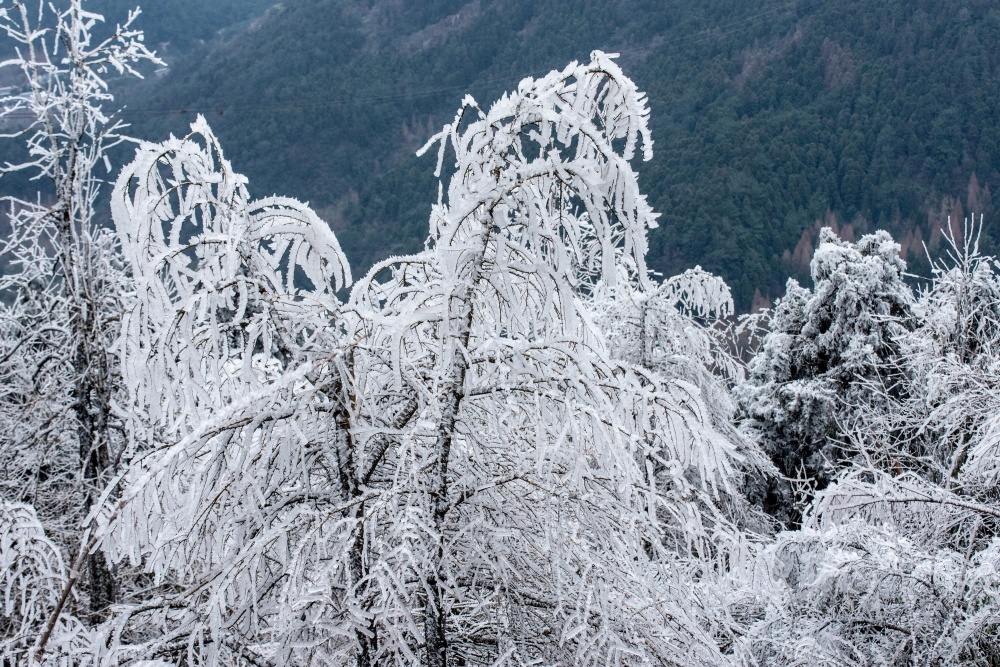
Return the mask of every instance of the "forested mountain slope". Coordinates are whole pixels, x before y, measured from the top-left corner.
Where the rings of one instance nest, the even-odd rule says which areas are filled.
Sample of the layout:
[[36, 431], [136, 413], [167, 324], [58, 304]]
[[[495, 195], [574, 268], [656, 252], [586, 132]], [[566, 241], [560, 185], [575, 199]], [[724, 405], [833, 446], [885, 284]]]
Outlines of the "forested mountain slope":
[[722, 0], [575, 2], [532, 0], [403, 2], [396, 0], [285, 0], [214, 50], [129, 93], [130, 120], [136, 135], [152, 139], [184, 131], [196, 110], [207, 114], [233, 157], [262, 191], [288, 192], [309, 200], [335, 227], [347, 253], [359, 269], [382, 257], [418, 248], [433, 192], [432, 159], [416, 159], [412, 153], [445, 122], [464, 93], [489, 101], [524, 77], [588, 55], [593, 48], [622, 53], [621, 64], [649, 95], [657, 157], [643, 172], [644, 187], [662, 218], [651, 238], [650, 266], [668, 274], [696, 264], [723, 275], [733, 286], [738, 305], [749, 307], [756, 289], [762, 298], [781, 295], [788, 274], [806, 277], [821, 218], [848, 238], [885, 227], [900, 239], [911, 266], [923, 259], [922, 241], [937, 245], [940, 226], [948, 214], [985, 213], [987, 234], [995, 234], [997, 214], [990, 195], [1000, 184], [1000, 136], [996, 108], [1000, 93], [1000, 9], [987, 0], [764, 1], [753, 6]]

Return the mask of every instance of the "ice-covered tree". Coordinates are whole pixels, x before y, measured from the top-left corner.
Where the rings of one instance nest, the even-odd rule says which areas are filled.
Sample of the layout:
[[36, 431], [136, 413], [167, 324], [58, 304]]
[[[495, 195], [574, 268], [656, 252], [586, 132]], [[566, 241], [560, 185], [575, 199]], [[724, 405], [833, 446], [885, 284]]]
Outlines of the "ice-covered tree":
[[645, 233], [656, 219], [640, 193], [630, 159], [651, 149], [645, 100], [610, 57], [596, 52], [592, 61], [525, 82], [484, 112], [468, 97], [454, 122], [438, 134], [439, 168], [454, 154], [455, 170], [433, 211], [426, 251], [378, 264], [339, 305], [331, 291], [346, 269], [332, 236], [304, 206], [247, 205], [245, 191], [203, 124], [189, 138], [144, 145], [115, 188], [115, 219], [138, 280], [137, 301], [125, 318], [121, 349], [134, 418], [132, 459], [120, 499], [108, 506], [104, 549], [151, 572], [153, 591], [118, 616], [109, 646], [116, 657], [184, 659], [196, 663], [515, 664], [525, 662], [590, 664], [717, 663], [721, 653], [713, 635], [726, 619], [708, 614], [698, 592], [746, 546], [722, 504], [758, 456], [715, 426], [697, 386], [615, 357], [590, 308], [594, 294], [620, 286], [646, 286]]
[[[644, 266], [645, 230], [653, 221], [628, 162], [637, 138], [649, 149], [643, 100], [611, 61], [597, 53], [594, 62], [523, 83], [517, 92], [482, 113], [470, 101], [441, 138], [441, 152], [453, 147], [457, 165], [445, 199], [432, 215], [431, 247], [426, 254], [389, 263], [395, 275], [368, 298], [403, 314], [404, 332], [388, 329], [388, 347], [420, 351], [402, 359], [427, 403], [420, 413], [432, 417], [415, 453], [434, 476], [414, 476], [424, 514], [433, 521], [432, 548], [421, 560], [427, 598], [422, 629], [431, 664], [443, 664], [448, 650], [471, 662], [489, 659], [568, 661], [620, 660], [629, 652], [666, 659], [671, 634], [704, 660], [711, 644], [697, 631], [695, 617], [674, 607], [679, 625], [670, 628], [631, 610], [635, 597], [607, 598], [608, 590], [642, 591], [639, 597], [662, 596], [655, 582], [670, 555], [709, 547], [707, 523], [726, 524], [711, 495], [734, 481], [738, 447], [713, 430], [700, 397], [691, 385], [649, 374], [641, 366], [614, 361], [602, 332], [594, 326], [586, 297], [597, 291], [647, 284]], [[705, 515], [667, 496], [676, 490], [706, 501]], [[502, 592], [501, 599], [484, 598], [485, 590], [470, 590], [465, 580]], [[553, 534], [564, 530], [581, 536], [571, 544], [553, 540]], [[589, 599], [591, 619], [583, 623], [581, 595]]]
[[[912, 327], [912, 291], [904, 281], [905, 264], [899, 256], [899, 247], [885, 231], [862, 237], [856, 244], [839, 240], [830, 229], [824, 229], [811, 265], [813, 289], [803, 288], [790, 279], [785, 297], [777, 304], [771, 318], [770, 329], [749, 367], [749, 375], [738, 391], [747, 426], [759, 436], [781, 472], [790, 478], [805, 476], [824, 486], [836, 473], [838, 463], [853, 454], [843, 448], [845, 436], [852, 429], [854, 417], [884, 394], [895, 395], [901, 382], [900, 335]], [[776, 503], [786, 505], [791, 501], [786, 491]]]
[[1000, 573], [997, 568], [1000, 506], [997, 502], [997, 407], [996, 371], [998, 286], [994, 259], [980, 255], [974, 229], [962, 240], [950, 239], [951, 253], [933, 264], [932, 280], [913, 305], [913, 325], [892, 332], [892, 343], [906, 362], [894, 368], [900, 386], [871, 382], [871, 375], [856, 369], [844, 394], [866, 394], [866, 404], [840, 438], [844, 448], [854, 454], [806, 507], [801, 530], [781, 534], [757, 559], [762, 587], [745, 591], [755, 618], [734, 651], [743, 664], [896, 665], [900, 664], [986, 666], [1000, 660]]
[[[115, 255], [113, 235], [102, 227], [94, 209], [103, 174], [110, 169], [106, 151], [121, 140], [122, 125], [102, 108], [111, 98], [105, 78], [110, 74], [136, 74], [135, 65], [154, 58], [131, 25], [135, 13], [103, 40], [94, 36], [103, 18], [87, 11], [80, 0], [61, 3], [0, 2], [0, 29], [15, 53], [0, 66], [20, 73], [22, 84], [4, 98], [0, 117], [9, 137], [27, 141], [28, 161], [3, 166], [2, 173], [25, 172], [41, 184], [37, 198], [5, 197], [10, 233], [0, 246], [0, 255], [8, 269], [0, 280], [4, 300], [0, 310], [0, 499], [31, 503], [57, 545], [75, 549], [80, 525], [112, 475], [122, 440], [115, 433], [111, 404], [118, 387], [110, 348], [117, 333], [125, 275]], [[114, 595], [114, 582], [101, 553], [87, 558], [87, 600], [91, 613], [105, 612]]]

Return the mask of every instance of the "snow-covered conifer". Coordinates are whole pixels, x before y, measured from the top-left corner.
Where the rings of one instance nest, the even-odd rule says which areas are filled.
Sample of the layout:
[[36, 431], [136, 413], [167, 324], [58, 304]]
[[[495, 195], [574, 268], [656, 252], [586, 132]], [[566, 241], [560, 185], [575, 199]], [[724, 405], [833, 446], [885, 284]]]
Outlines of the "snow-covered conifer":
[[769, 331], [749, 368], [749, 376], [739, 389], [740, 401], [749, 428], [759, 436], [781, 472], [790, 477], [807, 476], [822, 485], [834, 478], [839, 462], [851, 454], [841, 447], [859, 410], [886, 392], [898, 392], [900, 380], [900, 335], [912, 327], [912, 291], [904, 281], [905, 264], [899, 256], [899, 247], [885, 231], [865, 236], [855, 244], [842, 241], [825, 228], [811, 265], [814, 286], [811, 290], [789, 280], [786, 296], [775, 306]]

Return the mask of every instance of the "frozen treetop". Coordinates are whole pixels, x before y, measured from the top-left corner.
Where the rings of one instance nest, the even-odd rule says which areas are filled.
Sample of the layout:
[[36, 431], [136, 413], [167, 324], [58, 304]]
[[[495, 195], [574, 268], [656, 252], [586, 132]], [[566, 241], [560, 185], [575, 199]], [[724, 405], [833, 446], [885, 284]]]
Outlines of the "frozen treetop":
[[601, 280], [614, 285], [623, 268], [635, 278], [645, 282], [646, 230], [656, 226], [656, 216], [639, 189], [637, 175], [629, 163], [640, 146], [644, 160], [652, 158], [652, 140], [648, 126], [649, 111], [646, 98], [614, 62], [615, 55], [594, 51], [591, 62], [583, 65], [574, 62], [539, 79], [525, 78], [514, 93], [505, 94], [485, 112], [467, 95], [455, 119], [421, 149], [421, 154], [437, 142], [439, 148], [437, 173], [440, 177], [448, 145], [455, 151], [455, 173], [449, 182], [447, 205], [439, 203], [431, 217], [431, 239], [438, 244], [452, 245], [456, 239], [476, 234], [482, 224], [510, 231], [530, 254], [522, 259], [551, 265], [556, 270], [573, 269], [585, 283]]

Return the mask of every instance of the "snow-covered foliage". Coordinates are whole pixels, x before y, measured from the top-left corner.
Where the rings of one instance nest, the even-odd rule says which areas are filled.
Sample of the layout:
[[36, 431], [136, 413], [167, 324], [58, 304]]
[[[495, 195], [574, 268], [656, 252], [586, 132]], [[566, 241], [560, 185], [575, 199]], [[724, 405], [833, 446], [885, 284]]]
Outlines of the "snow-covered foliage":
[[933, 282], [916, 303], [921, 326], [907, 341], [913, 380], [909, 392], [913, 399], [895, 411], [895, 429], [908, 438], [905, 449], [931, 462], [938, 479], [951, 479], [951, 484], [977, 495], [994, 495], [999, 483], [1000, 451], [997, 439], [1000, 409], [1000, 269], [995, 258], [984, 256], [979, 249], [980, 228], [967, 222], [963, 239], [948, 237], [951, 250], [945, 258], [933, 266]]
[[730, 391], [732, 384], [743, 379], [744, 366], [734, 355], [734, 328], [729, 320], [734, 313], [730, 290], [723, 280], [697, 267], [669, 278], [647, 290], [635, 285], [602, 290], [591, 306], [605, 335], [613, 358], [654, 372], [660, 379], [688, 392], [696, 391], [711, 427], [739, 450], [738, 463], [730, 472], [738, 496], [730, 497], [727, 507], [733, 520], [765, 530], [757, 511], [743, 501], [750, 498], [758, 504], [765, 487], [765, 479], [777, 474], [770, 462], [756, 445], [732, 425], [736, 407]]
[[677, 372], [685, 374], [706, 369], [714, 371], [726, 380], [742, 379], [742, 366], [735, 362], [725, 339], [727, 319], [733, 315], [733, 303], [730, 290], [723, 280], [696, 267], [646, 290], [637, 286], [632, 289], [606, 290], [592, 305], [608, 338], [615, 341], [614, 353], [617, 357], [653, 370], [670, 373], [669, 369], [679, 365], [692, 368], [678, 368]]
[[1000, 513], [999, 504], [973, 501], [912, 474], [892, 475], [868, 469], [842, 474], [837, 481], [818, 494], [800, 530], [781, 534], [759, 559], [763, 583], [758, 592], [758, 617], [741, 640], [737, 656], [746, 665], [867, 665], [928, 664], [982, 666], [994, 665], [1000, 656], [1000, 544], [996, 536]]
[[[633, 159], [652, 155], [646, 100], [607, 53], [530, 80], [485, 109], [467, 96], [455, 118], [420, 151], [437, 150], [440, 187], [424, 251], [377, 264], [356, 285], [334, 233], [306, 204], [280, 196], [254, 200], [202, 116], [185, 137], [140, 144], [112, 190], [113, 235], [95, 224], [96, 168], [121, 129], [99, 109], [107, 97], [100, 74], [152, 57], [127, 25], [102, 44], [90, 44], [96, 18], [72, 0], [49, 34], [23, 4], [0, 4], [0, 25], [28, 51], [16, 60], [32, 85], [12, 103], [36, 122], [28, 131], [36, 171], [54, 183], [55, 203], [12, 201], [13, 233], [1, 250], [17, 270], [0, 281], [0, 448], [0, 663], [110, 666], [445, 665], [949, 665], [993, 667], [1000, 663], [1000, 391], [1000, 265], [980, 253], [974, 229], [934, 269], [931, 283], [916, 295], [906, 284], [898, 245], [883, 231], [846, 244], [825, 229], [812, 264], [813, 288], [790, 282], [757, 353], [744, 368], [729, 288], [699, 267], [656, 284], [645, 267], [646, 235], [657, 219], [639, 189]], [[778, 470], [807, 489], [794, 507]], [[764, 510], [801, 527], [776, 534]]]
[[773, 313], [770, 330], [749, 367], [749, 377], [739, 390], [741, 406], [748, 419], [748, 426], [758, 435], [783, 474], [794, 477], [802, 473], [824, 484], [834, 477], [839, 462], [851, 454], [842, 447], [844, 435], [852, 429], [853, 418], [885, 392], [896, 392], [900, 359], [900, 335], [912, 327], [912, 292], [903, 279], [905, 264], [899, 257], [899, 247], [885, 231], [862, 237], [856, 244], [840, 241], [829, 228], [823, 230], [811, 267], [814, 289], [803, 288], [790, 279], [785, 297], [780, 300]]
[[801, 530], [782, 533], [757, 560], [763, 576], [765, 598], [737, 653], [745, 664], [895, 665], [897, 664], [992, 666], [1000, 659], [1000, 543], [1000, 507], [996, 492], [996, 384], [990, 369], [995, 368], [997, 287], [994, 261], [979, 254], [974, 232], [961, 241], [952, 240], [952, 255], [934, 266], [933, 283], [914, 301], [912, 326], [901, 316], [891, 340], [902, 360], [894, 363], [899, 385], [875, 384], [862, 368], [850, 376], [846, 392], [868, 392], [866, 408], [841, 436], [844, 447], [856, 454], [807, 505]]
[[[28, 144], [26, 162], [4, 165], [0, 173], [25, 172], [41, 184], [37, 197], [26, 199], [4, 197], [11, 233], [0, 242], [0, 259], [8, 271], [0, 277], [0, 477], [0, 501], [31, 503], [51, 539], [66, 550], [78, 546], [81, 524], [114, 472], [116, 457], [123, 444], [110, 406], [120, 386], [109, 350], [117, 336], [122, 294], [128, 281], [115, 250], [114, 235], [102, 227], [95, 207], [101, 182], [99, 174], [111, 170], [106, 150], [122, 141], [122, 125], [101, 108], [112, 99], [105, 78], [109, 72], [135, 74], [134, 66], [154, 58], [128, 20], [103, 41], [91, 34], [102, 18], [84, 9], [81, 0], [62, 3], [0, 2], [0, 30], [14, 46], [12, 56], [0, 64], [7, 75], [22, 82], [1, 101], [0, 120], [8, 135]], [[93, 553], [86, 563], [87, 594], [84, 600], [94, 615], [104, 614], [113, 598], [115, 582], [101, 555]]]
[[317, 342], [332, 326], [339, 304], [334, 292], [350, 284], [350, 271], [334, 235], [307, 205], [279, 196], [250, 202], [245, 177], [233, 171], [203, 117], [197, 118], [188, 136], [158, 144], [143, 144], [119, 177], [111, 201], [124, 257], [130, 264], [137, 294], [134, 303], [124, 315], [120, 348], [124, 383], [128, 390], [134, 411], [158, 431], [134, 435], [138, 440], [179, 440], [220, 408], [268, 385], [276, 372], [331, 344]]

